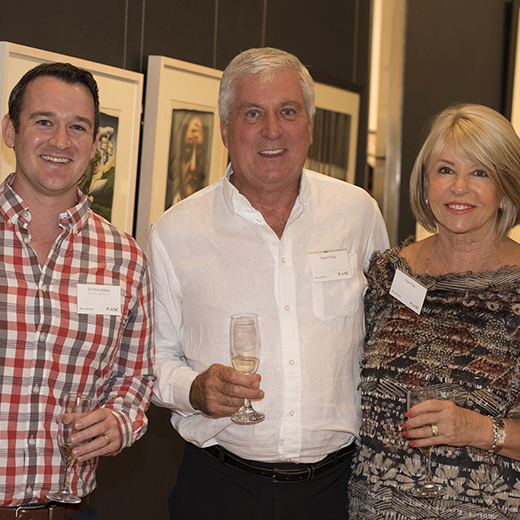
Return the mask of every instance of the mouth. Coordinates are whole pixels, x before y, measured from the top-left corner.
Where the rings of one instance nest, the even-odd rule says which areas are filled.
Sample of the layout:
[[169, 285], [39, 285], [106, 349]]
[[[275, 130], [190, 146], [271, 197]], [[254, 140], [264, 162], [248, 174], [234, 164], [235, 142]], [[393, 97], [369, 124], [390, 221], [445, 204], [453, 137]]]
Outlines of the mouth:
[[40, 155], [40, 157], [46, 161], [56, 163], [67, 163], [71, 161], [72, 160], [68, 158], [56, 157], [45, 155]]
[[287, 150], [284, 148], [280, 148], [282, 149], [270, 150], [263, 150], [259, 152], [260, 155], [268, 157], [271, 157], [279, 155], [285, 152]]
[[459, 211], [466, 210], [474, 208], [474, 206], [469, 204], [446, 204], [447, 208], [450, 209]]

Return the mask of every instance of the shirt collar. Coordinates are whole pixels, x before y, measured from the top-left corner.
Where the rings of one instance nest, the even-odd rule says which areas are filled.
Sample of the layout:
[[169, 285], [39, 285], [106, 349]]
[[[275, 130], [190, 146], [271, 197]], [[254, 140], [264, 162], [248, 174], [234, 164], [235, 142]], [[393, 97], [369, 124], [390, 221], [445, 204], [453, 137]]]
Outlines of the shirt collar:
[[[231, 162], [226, 170], [223, 182], [223, 194], [226, 204], [231, 212], [235, 215], [239, 204], [243, 204], [244, 199], [245, 199], [230, 181], [230, 178], [233, 173]], [[310, 195], [310, 188], [308, 183], [306, 170], [304, 168], [300, 177], [300, 184], [299, 193], [293, 209], [293, 214], [298, 207], [298, 213], [304, 210], [306, 206], [306, 202]]]
[[[11, 173], [0, 185], [0, 211], [6, 223], [11, 224], [15, 224], [26, 229], [31, 219], [30, 210], [27, 205], [12, 188], [15, 173]], [[84, 194], [79, 190], [77, 190], [76, 199], [76, 205], [60, 214], [59, 219], [59, 224], [63, 227], [68, 227], [72, 233], [77, 234], [83, 229], [88, 219], [88, 200]]]

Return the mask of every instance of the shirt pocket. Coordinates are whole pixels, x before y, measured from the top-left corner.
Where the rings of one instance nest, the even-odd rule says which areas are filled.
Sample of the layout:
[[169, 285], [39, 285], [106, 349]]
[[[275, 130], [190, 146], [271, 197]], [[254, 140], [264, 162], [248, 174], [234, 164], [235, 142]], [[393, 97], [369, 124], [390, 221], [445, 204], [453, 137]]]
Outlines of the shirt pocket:
[[347, 317], [354, 315], [361, 308], [364, 290], [366, 286], [366, 280], [362, 272], [358, 267], [357, 262], [357, 254], [350, 254], [348, 255], [351, 278], [347, 278], [316, 283], [312, 281], [312, 291], [313, 311], [316, 317], [323, 321], [330, 321]]

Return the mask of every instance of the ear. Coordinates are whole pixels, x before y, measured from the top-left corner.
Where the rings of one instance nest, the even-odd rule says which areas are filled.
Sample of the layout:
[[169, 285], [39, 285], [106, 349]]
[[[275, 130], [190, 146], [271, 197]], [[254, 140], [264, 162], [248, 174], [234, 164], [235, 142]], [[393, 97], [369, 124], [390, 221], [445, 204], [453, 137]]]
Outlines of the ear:
[[228, 125], [224, 124], [222, 120], [220, 122], [220, 130], [222, 141], [224, 145], [227, 149], [229, 149], [228, 142]]
[[310, 141], [309, 146], [312, 145], [313, 141], [313, 132], [314, 118], [314, 116], [310, 122], [310, 128], [309, 126], [310, 135]]
[[92, 145], [90, 157], [89, 161], [90, 160], [92, 160], [96, 152], [98, 144], [100, 137], [100, 129], [98, 129], [97, 135], [96, 135]]
[[14, 143], [15, 131], [13, 123], [9, 115], [5, 115], [2, 121], [2, 133], [4, 141], [7, 147], [14, 148]]

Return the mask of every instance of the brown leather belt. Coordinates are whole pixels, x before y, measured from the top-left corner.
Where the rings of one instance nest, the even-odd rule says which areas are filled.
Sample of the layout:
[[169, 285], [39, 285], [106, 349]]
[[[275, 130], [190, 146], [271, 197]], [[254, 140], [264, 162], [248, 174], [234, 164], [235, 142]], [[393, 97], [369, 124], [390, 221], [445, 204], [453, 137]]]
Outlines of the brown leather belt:
[[294, 469], [288, 469], [286, 463], [282, 467], [274, 463], [261, 463], [244, 459], [239, 457], [218, 445], [214, 445], [206, 448], [202, 448], [207, 454], [218, 460], [222, 463], [240, 470], [278, 482], [304, 482], [309, 481], [326, 471], [347, 460], [351, 459], [356, 451], [356, 444], [354, 442], [349, 445], [329, 455], [319, 462], [310, 464], [294, 464]]
[[84, 510], [89, 504], [89, 496], [83, 498], [80, 504], [64, 504], [52, 502], [43, 503], [27, 504], [21, 506], [7, 507], [0, 506], [0, 520], [65, 520], [67, 511], [69, 508], [69, 519], [71, 519]]

